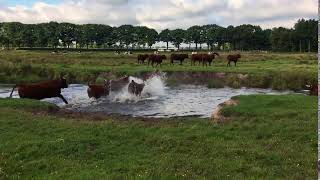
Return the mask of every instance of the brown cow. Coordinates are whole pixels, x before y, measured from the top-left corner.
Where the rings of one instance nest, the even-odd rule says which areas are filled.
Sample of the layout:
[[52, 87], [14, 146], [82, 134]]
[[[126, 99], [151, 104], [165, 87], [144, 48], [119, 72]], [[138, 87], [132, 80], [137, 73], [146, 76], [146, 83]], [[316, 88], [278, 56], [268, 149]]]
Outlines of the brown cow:
[[108, 83], [110, 87], [110, 91], [118, 91], [125, 87], [128, 83], [129, 85], [129, 76], [125, 76], [117, 80], [110, 80], [105, 82], [107, 85]]
[[64, 97], [62, 96], [61, 91], [62, 88], [68, 88], [68, 85], [66, 79], [62, 78], [61, 78], [57, 80], [52, 80], [38, 83], [28, 84], [21, 84], [14, 86], [11, 92], [10, 97], [11, 99], [14, 89], [18, 87], [18, 93], [20, 97], [21, 98], [25, 98], [41, 100], [41, 99], [57, 97], [61, 98], [67, 105], [68, 103]]
[[306, 87], [307, 87], [309, 91], [309, 95], [314, 96], [318, 96], [318, 92], [319, 92], [318, 88], [318, 84], [314, 84], [310, 85], [306, 85]]
[[211, 65], [211, 64], [215, 58], [215, 55], [220, 56], [218, 53], [212, 52], [214, 53], [207, 54], [203, 54], [203, 56], [202, 60], [203, 66], [206, 65], [206, 67], [208, 62], [210, 67]]
[[206, 65], [207, 67], [208, 62], [210, 67], [212, 65], [210, 64], [214, 61], [212, 60], [215, 59], [215, 55], [219, 55], [218, 56], [220, 55], [217, 53], [214, 53], [210, 54], [192, 54], [191, 59], [191, 65], [195, 65], [197, 61], [198, 63], [199, 61], [199, 66], [201, 62], [203, 66]]
[[227, 66], [230, 67], [231, 66], [231, 62], [233, 61], [236, 67], [236, 64], [239, 58], [241, 58], [241, 55], [239, 54], [234, 54], [232, 55], [228, 55], [227, 58], [228, 62]]
[[137, 58], [138, 62], [138, 64], [144, 64], [145, 60], [150, 56], [147, 54], [138, 54]]
[[137, 83], [133, 80], [132, 80], [128, 87], [128, 92], [133, 94], [137, 96], [140, 96], [143, 89], [145, 85], [144, 83], [141, 84]]
[[170, 61], [171, 59], [171, 64], [174, 65], [174, 61], [180, 61], [180, 65], [182, 65], [183, 61], [188, 58], [188, 54], [171, 54]]
[[89, 98], [94, 97], [96, 99], [97, 99], [103, 96], [108, 96], [110, 91], [110, 85], [108, 80], [104, 85], [88, 84], [88, 88], [87, 90], [88, 96]]
[[199, 61], [199, 66], [202, 61], [202, 54], [192, 54], [191, 59], [191, 65], [195, 65], [197, 61], [198, 63]]
[[156, 63], [156, 68], [159, 64], [161, 68], [161, 65], [164, 59], [165, 61], [166, 57], [165, 55], [151, 54], [150, 56], [149, 54], [148, 64], [149, 66], [150, 61], [153, 68], [155, 63]]

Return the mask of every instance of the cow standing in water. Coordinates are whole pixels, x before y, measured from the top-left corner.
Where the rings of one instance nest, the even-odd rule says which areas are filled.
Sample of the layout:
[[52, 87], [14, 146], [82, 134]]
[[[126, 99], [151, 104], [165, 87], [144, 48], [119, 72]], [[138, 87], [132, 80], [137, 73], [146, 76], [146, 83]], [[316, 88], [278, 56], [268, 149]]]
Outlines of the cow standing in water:
[[67, 100], [65, 99], [61, 93], [61, 89], [69, 87], [65, 78], [59, 78], [61, 79], [47, 81], [38, 83], [28, 84], [21, 84], [14, 86], [11, 92], [10, 97], [11, 98], [15, 88], [18, 88], [18, 93], [21, 99], [22, 98], [26, 98], [39, 100], [47, 98], [51, 98], [58, 97], [62, 99], [65, 103], [66, 104], [68, 104]]
[[235, 54], [233, 55], [228, 55], [227, 58], [228, 62], [227, 66], [230, 67], [231, 66], [231, 62], [234, 62], [235, 66], [236, 66], [237, 61], [241, 58], [241, 55], [239, 54]]
[[188, 58], [188, 54], [171, 54], [170, 61], [172, 65], [174, 65], [174, 61], [180, 61], [180, 65], [182, 65], [183, 61]]
[[104, 85], [88, 84], [88, 88], [87, 90], [88, 96], [89, 98], [94, 97], [96, 99], [97, 99], [103, 96], [108, 96], [110, 91], [110, 85], [108, 80]]
[[144, 83], [140, 84], [135, 82], [136, 81], [132, 80], [128, 87], [128, 92], [137, 96], [140, 96], [143, 89], [145, 85]]
[[107, 84], [109, 84], [110, 90], [111, 91], [118, 91], [125, 87], [129, 82], [129, 76], [125, 76], [117, 80], [109, 80], [104, 82]]

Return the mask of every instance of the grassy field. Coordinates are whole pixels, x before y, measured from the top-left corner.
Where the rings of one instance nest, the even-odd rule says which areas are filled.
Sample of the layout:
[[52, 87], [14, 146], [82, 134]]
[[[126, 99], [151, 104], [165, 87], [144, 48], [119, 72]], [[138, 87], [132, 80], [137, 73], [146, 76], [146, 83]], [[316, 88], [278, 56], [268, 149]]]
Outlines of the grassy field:
[[145, 121], [138, 119], [105, 117], [105, 120], [93, 121], [90, 117], [76, 118], [71, 119], [66, 116], [46, 112], [55, 109], [52, 105], [31, 100], [24, 100], [0, 99], [0, 179], [30, 178], [35, 179], [65, 179], [104, 178], [121, 179], [126, 178], [149, 179], [153, 178], [174, 179], [196, 179], [200, 178], [217, 179], [316, 179], [317, 139], [317, 98], [303, 95], [286, 95], [280, 96], [260, 95], [234, 97], [240, 102], [238, 106], [226, 107], [222, 111], [225, 116], [231, 118], [227, 124], [218, 124], [211, 120], [192, 118], [179, 118], [163, 120], [149, 120]]
[[[53, 54], [47, 51], [0, 51], [0, 82], [5, 83], [32, 82], [57, 77], [64, 73], [71, 82], [80, 82], [87, 83], [87, 81], [97, 78], [101, 73], [110, 72], [117, 75], [129, 74], [130, 75], [140, 75], [146, 72], [154, 71], [155, 69], [146, 65], [138, 64], [136, 58], [137, 54], [129, 55], [116, 55], [111, 52], [84, 52], [80, 53], [74, 52], [70, 52], [66, 54]], [[309, 54], [270, 53], [255, 53], [243, 52], [242, 57], [237, 67], [226, 68], [226, 57], [228, 53], [220, 52], [221, 56], [216, 59], [212, 67], [190, 66], [190, 60], [186, 61], [183, 66], [177, 65], [173, 66], [169, 65], [169, 59], [164, 63], [160, 70], [167, 72], [218, 72], [237, 73], [250, 74], [253, 81], [264, 81], [259, 84], [265, 84], [270, 81], [274, 84], [281, 82], [286, 84], [274, 86], [288, 88], [298, 85], [287, 85], [294, 81], [299, 83], [300, 87], [308, 81], [317, 81], [317, 56], [315, 53]], [[168, 52], [166, 57], [170, 58]]]

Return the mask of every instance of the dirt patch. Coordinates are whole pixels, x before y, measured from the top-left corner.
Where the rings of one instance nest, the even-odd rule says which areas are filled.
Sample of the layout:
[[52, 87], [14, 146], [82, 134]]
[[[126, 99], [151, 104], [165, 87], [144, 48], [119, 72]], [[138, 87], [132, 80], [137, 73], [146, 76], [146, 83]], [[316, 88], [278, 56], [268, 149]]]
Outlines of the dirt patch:
[[237, 100], [231, 99], [223, 103], [218, 105], [217, 109], [212, 113], [211, 119], [216, 122], [219, 123], [224, 123], [228, 122], [230, 118], [223, 116], [221, 111], [222, 111], [223, 108], [227, 106], [235, 106], [239, 104], [239, 101]]

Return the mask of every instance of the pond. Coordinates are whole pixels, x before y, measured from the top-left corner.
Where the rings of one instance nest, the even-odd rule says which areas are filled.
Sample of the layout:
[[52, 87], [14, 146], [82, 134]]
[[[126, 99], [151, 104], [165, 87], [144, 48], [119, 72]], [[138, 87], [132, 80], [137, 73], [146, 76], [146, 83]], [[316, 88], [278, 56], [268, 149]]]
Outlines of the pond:
[[[220, 104], [230, 99], [231, 97], [239, 95], [262, 94], [274, 94], [279, 95], [293, 93], [292, 91], [277, 91], [270, 89], [242, 88], [238, 89], [226, 88], [210, 89], [204, 86], [186, 85], [182, 85], [174, 87], [168, 87], [165, 83], [165, 78], [156, 76], [144, 82], [146, 85], [140, 98], [129, 93], [126, 86], [121, 92], [113, 92], [107, 97], [101, 98], [97, 100], [92, 98], [88, 98], [87, 91], [87, 85], [77, 84], [70, 84], [68, 89], [63, 89], [62, 93], [69, 102], [67, 106], [58, 98], [53, 98], [41, 100], [53, 103], [63, 108], [70, 110], [84, 112], [102, 112], [108, 114], [113, 114], [130, 115], [136, 117], [150, 117], [159, 118], [183, 116], [198, 116], [204, 118], [210, 117], [212, 113], [218, 106]], [[0, 97], [8, 97], [12, 88], [0, 86]], [[139, 82], [143, 80], [133, 77], [129, 78]], [[13, 94], [14, 99], [19, 97], [16, 91]]]

